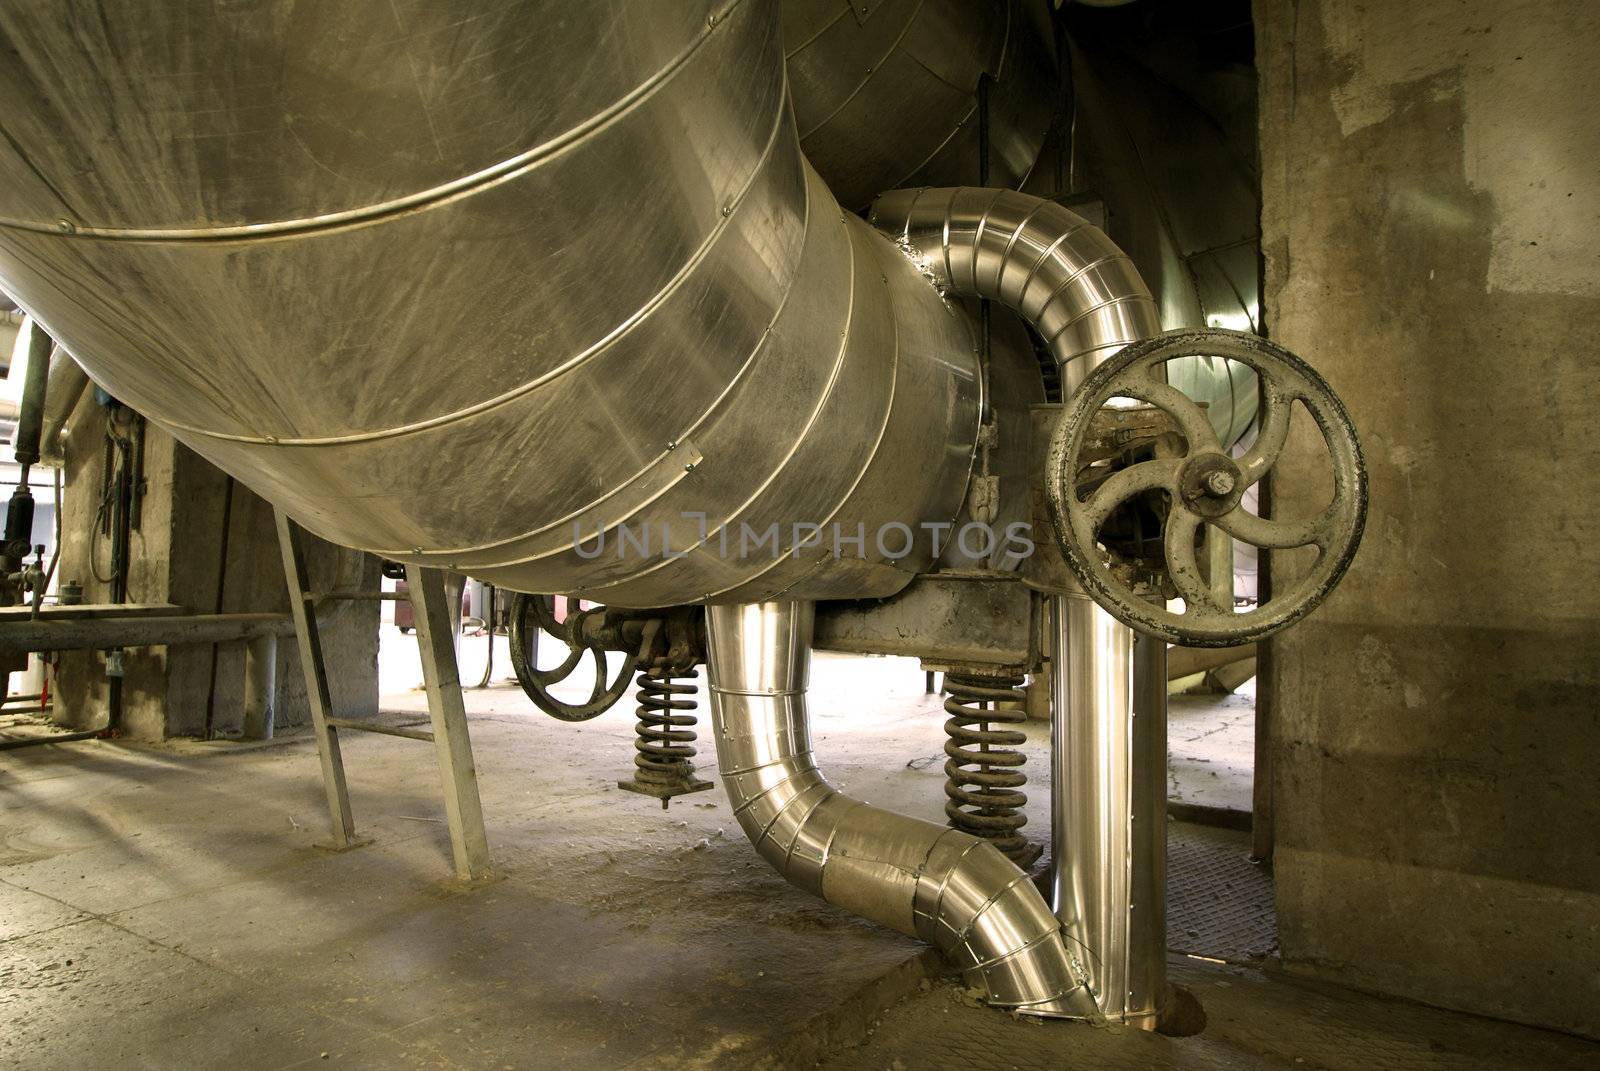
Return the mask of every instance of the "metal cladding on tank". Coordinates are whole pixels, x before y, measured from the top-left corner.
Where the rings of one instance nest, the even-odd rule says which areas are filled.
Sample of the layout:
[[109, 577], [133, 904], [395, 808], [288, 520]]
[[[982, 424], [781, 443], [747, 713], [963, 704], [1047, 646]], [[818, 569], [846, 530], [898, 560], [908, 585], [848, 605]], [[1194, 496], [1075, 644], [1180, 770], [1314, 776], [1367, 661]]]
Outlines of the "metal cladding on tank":
[[[0, 29], [13, 60], [0, 69], [9, 140], [0, 145], [0, 284], [42, 319], [97, 381], [325, 538], [398, 560], [458, 569], [516, 590], [583, 593], [617, 606], [658, 606], [710, 599], [890, 595], [932, 559], [924, 546], [894, 561], [868, 542], [863, 557], [838, 560], [825, 545], [793, 550], [795, 522], [867, 527], [953, 518], [960, 508], [976, 436], [980, 390], [969, 318], [946, 305], [884, 237], [843, 211], [804, 160], [787, 103], [777, 0], [592, 0], [577, 19], [560, 0], [500, 7], [464, 21], [444, 7], [399, 11], [385, 2], [219, 8], [141, 0], [95, 16], [34, 0]], [[623, 526], [671, 534], [672, 555], [583, 555], [576, 539]], [[726, 554], [718, 534], [778, 525], [784, 553]]]
[[1049, 13], [1042, 0], [783, 0], [783, 30], [791, 88], [803, 150], [844, 206], [861, 211], [882, 191], [921, 185], [969, 185], [979, 183], [979, 79], [989, 75], [989, 185], [1017, 188], [1027, 179], [1042, 149], [1057, 102], [1059, 80]]

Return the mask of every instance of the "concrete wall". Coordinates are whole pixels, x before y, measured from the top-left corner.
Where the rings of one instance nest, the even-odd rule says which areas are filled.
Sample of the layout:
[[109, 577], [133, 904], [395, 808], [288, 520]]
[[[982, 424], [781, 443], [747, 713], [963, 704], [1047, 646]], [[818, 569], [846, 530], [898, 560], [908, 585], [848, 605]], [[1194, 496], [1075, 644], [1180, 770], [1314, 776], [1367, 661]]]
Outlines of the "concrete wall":
[[[1267, 330], [1321, 368], [1347, 401], [1364, 438], [1372, 479], [1372, 511], [1364, 546], [1347, 580], [1317, 615], [1276, 641], [1271, 680], [1277, 880], [1283, 953], [1290, 967], [1379, 991], [1590, 1035], [1600, 1035], [1600, 450], [1600, 62], [1600, 4], [1448, 0], [1355, 4], [1326, 0], [1257, 0]], [[1279, 480], [1279, 515], [1310, 512], [1314, 504], [1292, 489], [1318, 462], [1299, 437]]]
[[[129, 602], [178, 604], [195, 613], [288, 612], [288, 600], [271, 507], [223, 473], [155, 427], [147, 427], [144, 450], [145, 491], [129, 569]], [[241, 643], [129, 650], [125, 655], [123, 731], [132, 737], [155, 740], [180, 736], [232, 735], [242, 718], [244, 652]], [[80, 405], [66, 439], [66, 482], [60, 577], [83, 582], [86, 602], [109, 602], [111, 540], [95, 532], [102, 494], [106, 410], [96, 404]], [[377, 602], [344, 603], [322, 632], [334, 702], [341, 713], [357, 716], [377, 709]], [[63, 653], [53, 676], [58, 721], [79, 728], [104, 724], [108, 705], [103, 655], [98, 652]], [[308, 537], [308, 555], [315, 588], [340, 587], [378, 589], [377, 562]], [[276, 723], [283, 728], [306, 723], [310, 714], [294, 639], [285, 636], [278, 649]]]

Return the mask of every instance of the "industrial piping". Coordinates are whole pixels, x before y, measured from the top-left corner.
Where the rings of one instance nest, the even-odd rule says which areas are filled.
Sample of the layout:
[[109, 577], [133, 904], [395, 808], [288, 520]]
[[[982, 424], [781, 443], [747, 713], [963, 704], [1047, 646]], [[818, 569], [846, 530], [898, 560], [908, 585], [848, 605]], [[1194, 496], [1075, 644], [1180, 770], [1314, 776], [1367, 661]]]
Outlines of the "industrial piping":
[[[1026, 182], [1040, 154], [1060, 96], [1050, 13], [1040, 0], [782, 0], [783, 32], [791, 93], [803, 151], [844, 207], [862, 211], [881, 192], [910, 186], [980, 184], [1017, 187]], [[982, 98], [987, 97], [987, 139], [980, 138]], [[988, 182], [980, 178], [980, 158], [987, 149]]]
[[[624, 607], [736, 601], [709, 607], [718, 752], [745, 829], [801, 886], [946, 949], [998, 1002], [1043, 1015], [1095, 1015], [1059, 925], [1018, 869], [980, 840], [849, 801], [826, 786], [810, 761], [802, 695], [807, 629], [810, 599], [891, 595], [931, 562], [931, 552], [841, 560], [788, 534], [771, 557], [721, 554], [714, 536], [734, 526], [949, 521], [961, 507], [977, 436], [979, 389], [971, 320], [917, 274], [941, 279], [933, 262], [911, 260], [839, 206], [803, 160], [788, 109], [774, 0], [590, 0], [582, 18], [551, 17], [552, 3], [504, 6], [471, 21], [425, 7], [400, 26], [389, 3], [275, 4], [210, 16], [142, 0], [81, 25], [65, 8], [6, 22], [0, 93], [19, 102], [0, 150], [0, 279], [106, 388], [328, 539], [420, 565], [459, 569], [515, 590], [581, 593]], [[945, 244], [946, 283], [1014, 290], [1054, 346], [1100, 355], [1139, 336], [1139, 284], [1045, 228], [1048, 210], [1001, 195], [971, 222], [972, 270]], [[708, 524], [670, 559], [585, 555], [575, 534], [667, 522], [699, 510]], [[272, 109], [227, 64], [293, 53]], [[998, 209], [1026, 205], [1003, 256], [990, 266]], [[972, 194], [938, 192], [944, 235]], [[1005, 269], [1039, 236], [1041, 253], [1026, 280]], [[902, 244], [916, 251], [923, 205], [912, 193]], [[464, 342], [474, 376], [443, 374]], [[806, 810], [762, 809], [806, 792]], [[573, 81], [571, 57], [604, 58]], [[361, 92], [329, 95], [358, 71]]]
[[961, 970], [968, 985], [985, 990], [990, 1004], [1045, 1017], [1093, 1018], [1097, 1013], [1077, 957], [1070, 953], [1059, 924], [1026, 874], [987, 841], [943, 826], [893, 813], [842, 795], [823, 778], [813, 756], [806, 705], [813, 613], [810, 602], [770, 603], [708, 606], [707, 630], [712, 716], [720, 772], [737, 820], [760, 854], [793, 884], [836, 905], [937, 946]]
[[[1145, 1029], [1156, 1029], [1169, 1002], [1165, 971], [1165, 772], [1166, 766], [1165, 643], [1135, 636], [1075, 587], [1056, 592], [1053, 601], [1051, 902], [1072, 944], [1083, 951], [1083, 965], [1099, 1016]], [[895, 191], [877, 200], [870, 215], [943, 294], [998, 300], [1033, 324], [1060, 366], [1063, 393], [1071, 393], [1091, 370], [1125, 346], [1161, 331], [1156, 304], [1130, 258], [1098, 229], [1054, 202], [1006, 191], [949, 189]]]
[[[577, 18], [563, 0], [500, 6], [464, 21], [448, 6], [409, 8], [403, 22], [386, 0], [309, 5], [283, 0], [220, 10], [132, 0], [88, 21], [57, 5], [33, 4], [0, 25], [0, 96], [12, 103], [0, 152], [0, 285], [41, 318], [96, 382], [326, 539], [404, 562], [465, 572], [515, 591], [578, 593], [614, 606], [653, 607], [712, 599], [886, 597], [931, 563], [931, 538], [897, 558], [873, 545], [840, 561], [802, 525], [872, 532], [891, 522], [951, 521], [959, 511], [978, 429], [979, 385], [972, 331], [865, 222], [846, 214], [803, 159], [789, 106], [777, 0], [587, 0]], [[277, 70], [269, 88], [238, 70]], [[625, 551], [624, 526], [651, 549]]]
[[1062, 396], [1068, 396], [1091, 370], [1126, 345], [1161, 332], [1157, 306], [1131, 259], [1099, 229], [1057, 203], [1004, 189], [960, 188], [894, 190], [873, 202], [869, 221], [891, 236], [940, 292], [950, 296], [988, 298], [1011, 308], [1035, 328], [1062, 369]]
[[89, 386], [88, 376], [67, 352], [58, 348], [53, 357], [46, 390], [39, 451], [41, 464], [56, 467], [64, 466], [63, 438], [67, 424]]

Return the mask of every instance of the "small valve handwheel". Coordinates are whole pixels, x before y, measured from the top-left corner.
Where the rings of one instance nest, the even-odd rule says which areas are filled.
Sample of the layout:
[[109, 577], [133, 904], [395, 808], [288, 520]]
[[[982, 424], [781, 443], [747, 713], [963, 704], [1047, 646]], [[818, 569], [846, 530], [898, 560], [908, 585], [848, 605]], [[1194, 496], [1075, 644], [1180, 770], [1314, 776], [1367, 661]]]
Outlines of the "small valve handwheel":
[[[564, 619], [558, 620], [553, 596], [517, 594], [513, 598], [509, 612], [509, 645], [514, 672], [525, 692], [542, 711], [560, 720], [574, 722], [591, 720], [615, 705], [628, 688], [636, 658], [616, 651], [621, 663], [613, 676], [607, 649], [583, 639], [582, 617], [595, 611], [582, 609], [578, 598], [566, 598]], [[593, 660], [593, 687], [586, 701], [570, 702], [554, 695], [550, 689], [570, 677], [586, 656]], [[559, 664], [541, 670], [536, 664], [537, 633], [543, 633], [568, 648]]]
[[[1132, 628], [1188, 647], [1220, 647], [1252, 642], [1292, 624], [1320, 604], [1347, 568], [1361, 539], [1367, 504], [1367, 479], [1359, 444], [1344, 406], [1325, 381], [1299, 357], [1259, 336], [1223, 330], [1173, 331], [1129, 346], [1088, 375], [1051, 438], [1046, 485], [1051, 515], [1065, 560], [1086, 590], [1106, 611]], [[1321, 431], [1332, 465], [1333, 499], [1315, 519], [1291, 522], [1261, 517], [1242, 508], [1242, 497], [1275, 465], [1288, 436], [1292, 406], [1298, 399]], [[1211, 525], [1241, 541], [1272, 550], [1314, 546], [1318, 559], [1304, 575], [1246, 613], [1221, 603], [1201, 574], [1195, 540], [1202, 525]], [[1259, 374], [1262, 413], [1255, 442], [1242, 457], [1232, 458], [1221, 444], [1203, 408], [1165, 381], [1164, 363], [1189, 356], [1214, 356], [1242, 362]], [[1119, 507], [1149, 491], [1164, 491], [1167, 499], [1162, 545], [1166, 573], [1186, 607], [1180, 614], [1140, 595], [1125, 570], [1115, 570], [1099, 539], [1102, 526]], [[1135, 399], [1164, 411], [1175, 423], [1186, 445], [1181, 455], [1138, 461], [1100, 480], [1089, 479], [1084, 449], [1094, 415], [1115, 398]]]

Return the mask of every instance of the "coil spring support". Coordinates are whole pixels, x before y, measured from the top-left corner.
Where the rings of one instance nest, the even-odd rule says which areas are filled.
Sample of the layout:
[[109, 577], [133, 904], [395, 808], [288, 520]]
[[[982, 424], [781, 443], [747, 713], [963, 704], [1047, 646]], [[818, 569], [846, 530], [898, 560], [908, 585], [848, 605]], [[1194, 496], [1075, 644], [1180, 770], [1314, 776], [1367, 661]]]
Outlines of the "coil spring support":
[[988, 840], [1024, 870], [1039, 858], [1043, 847], [1032, 843], [1019, 832], [1028, 820], [1022, 810], [1028, 799], [1022, 788], [1028, 779], [1021, 769], [1027, 757], [1019, 748], [1027, 739], [1022, 730], [994, 727], [1025, 722], [1024, 676], [1020, 670], [998, 669], [986, 673], [952, 672], [945, 675], [945, 732], [946, 813], [949, 826]]
[[686, 608], [644, 622], [637, 663], [644, 668], [637, 677], [638, 722], [634, 726], [634, 779], [615, 783], [618, 788], [659, 799], [664, 811], [673, 797], [708, 790], [712, 784], [694, 775], [694, 694], [700, 690], [693, 681], [700, 675], [695, 665], [704, 661], [704, 619], [697, 608]]

